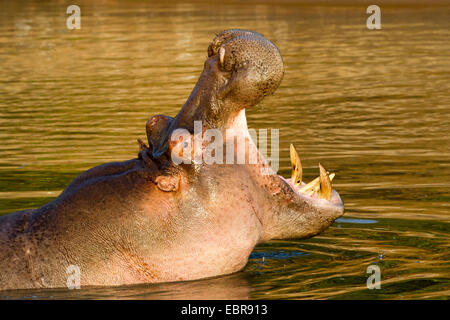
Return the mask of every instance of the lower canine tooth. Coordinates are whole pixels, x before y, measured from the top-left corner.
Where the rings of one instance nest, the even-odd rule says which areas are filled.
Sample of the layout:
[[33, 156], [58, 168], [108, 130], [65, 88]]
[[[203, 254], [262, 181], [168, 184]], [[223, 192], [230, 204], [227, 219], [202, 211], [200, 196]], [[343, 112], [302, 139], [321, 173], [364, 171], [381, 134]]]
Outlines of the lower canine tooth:
[[332, 185], [331, 184], [331, 180], [327, 173], [326, 169], [319, 163], [320, 175], [320, 187], [319, 191], [318, 196], [327, 200], [330, 200], [331, 196]]
[[296, 185], [300, 185], [302, 181], [302, 167], [301, 163], [300, 158], [293, 144], [290, 144], [290, 157], [292, 169], [292, 174], [291, 179], [295, 186]]

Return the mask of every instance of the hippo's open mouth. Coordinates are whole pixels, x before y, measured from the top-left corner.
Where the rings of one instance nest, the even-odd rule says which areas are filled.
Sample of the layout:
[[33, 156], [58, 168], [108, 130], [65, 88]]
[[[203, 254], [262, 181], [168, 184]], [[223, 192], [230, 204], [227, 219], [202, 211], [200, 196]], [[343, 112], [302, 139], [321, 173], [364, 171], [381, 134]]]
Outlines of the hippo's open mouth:
[[[250, 141], [250, 145], [249, 152], [257, 152], [260, 160], [260, 165], [264, 166], [266, 171], [278, 178], [281, 188], [286, 193], [290, 193], [291, 197], [308, 204], [319, 211], [330, 211], [335, 212], [335, 215], [342, 215], [344, 211], [343, 203], [337, 191], [332, 188], [332, 182], [337, 174], [328, 172], [323, 165], [319, 163], [319, 176], [308, 183], [303, 180], [303, 169], [300, 157], [293, 144], [290, 145], [290, 159], [292, 170], [291, 177], [286, 178], [273, 172], [268, 165], [268, 162], [258, 150], [254, 143]], [[233, 131], [239, 131], [250, 140], [250, 135], [246, 124], [245, 111], [243, 110], [238, 116], [239, 120], [233, 125]]]

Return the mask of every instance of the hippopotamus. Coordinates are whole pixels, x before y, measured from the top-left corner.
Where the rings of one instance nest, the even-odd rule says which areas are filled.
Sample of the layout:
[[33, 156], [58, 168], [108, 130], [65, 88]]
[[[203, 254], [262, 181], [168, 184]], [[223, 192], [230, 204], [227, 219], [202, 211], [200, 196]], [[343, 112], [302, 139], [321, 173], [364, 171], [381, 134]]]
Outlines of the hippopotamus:
[[[79, 272], [81, 286], [108, 286], [193, 280], [234, 273], [244, 268], [252, 251], [257, 244], [275, 239], [302, 239], [314, 236], [322, 232], [344, 213], [343, 201], [330, 183], [334, 176], [319, 164], [319, 177], [308, 183], [303, 182], [301, 160], [294, 146], [290, 145], [292, 170], [292, 177], [282, 177], [273, 170], [250, 136], [246, 121], [245, 110], [259, 104], [263, 98], [274, 93], [282, 80], [284, 73], [283, 60], [277, 47], [262, 35], [253, 31], [234, 29], [220, 32], [209, 45], [203, 70], [187, 101], [175, 117], [156, 115], [150, 118], [146, 124], [147, 142], [139, 141], [138, 156], [128, 161], [103, 164], [88, 170], [76, 177], [57, 198], [40, 208], [20, 211], [0, 217], [0, 290], [67, 287], [68, 266], [75, 266]], [[197, 141], [198, 129], [201, 135], [212, 131], [217, 137], [223, 135], [224, 139], [215, 139], [215, 149], [203, 140]], [[236, 145], [228, 143], [237, 139], [243, 141], [245, 161], [236, 161], [239, 151]], [[217, 161], [222, 154], [232, 161]]]

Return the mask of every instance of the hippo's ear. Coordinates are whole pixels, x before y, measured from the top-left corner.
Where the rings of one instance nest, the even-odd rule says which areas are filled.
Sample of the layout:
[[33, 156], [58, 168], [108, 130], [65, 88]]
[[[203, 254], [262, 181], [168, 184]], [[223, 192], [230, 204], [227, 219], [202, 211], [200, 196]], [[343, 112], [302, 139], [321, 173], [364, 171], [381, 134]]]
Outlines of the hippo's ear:
[[160, 176], [156, 177], [155, 182], [160, 190], [167, 192], [177, 191], [179, 187], [180, 179], [181, 178], [177, 175], [173, 175], [168, 176]]
[[149, 146], [153, 153], [158, 150], [158, 148], [164, 145], [164, 141], [160, 141], [165, 138], [165, 133], [169, 128], [174, 118], [168, 116], [162, 115], [155, 115], [147, 121], [146, 126], [146, 130]]

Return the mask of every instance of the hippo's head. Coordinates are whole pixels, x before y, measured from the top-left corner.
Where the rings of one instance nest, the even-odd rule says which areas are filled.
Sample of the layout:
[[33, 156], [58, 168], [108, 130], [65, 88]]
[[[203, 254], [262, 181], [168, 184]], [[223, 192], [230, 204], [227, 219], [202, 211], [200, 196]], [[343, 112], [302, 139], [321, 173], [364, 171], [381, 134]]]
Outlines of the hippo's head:
[[321, 165], [319, 177], [308, 184], [303, 183], [301, 162], [295, 149], [291, 144], [292, 177], [284, 178], [272, 171], [267, 162], [257, 149], [250, 136], [246, 122], [245, 109], [256, 105], [266, 96], [272, 94], [278, 88], [284, 73], [282, 58], [276, 46], [257, 32], [236, 29], [224, 31], [217, 35], [208, 47], [208, 57], [205, 62], [203, 71], [188, 100], [175, 118], [160, 115], [152, 117], [147, 123], [148, 147], [142, 146], [141, 156], [158, 169], [161, 173], [155, 180], [160, 191], [170, 193], [175, 207], [179, 208], [182, 215], [200, 216], [223, 221], [220, 228], [226, 233], [227, 221], [237, 221], [250, 226], [257, 242], [273, 239], [310, 237], [319, 233], [332, 224], [334, 220], [343, 214], [343, 204], [337, 192], [331, 189], [332, 177]]

